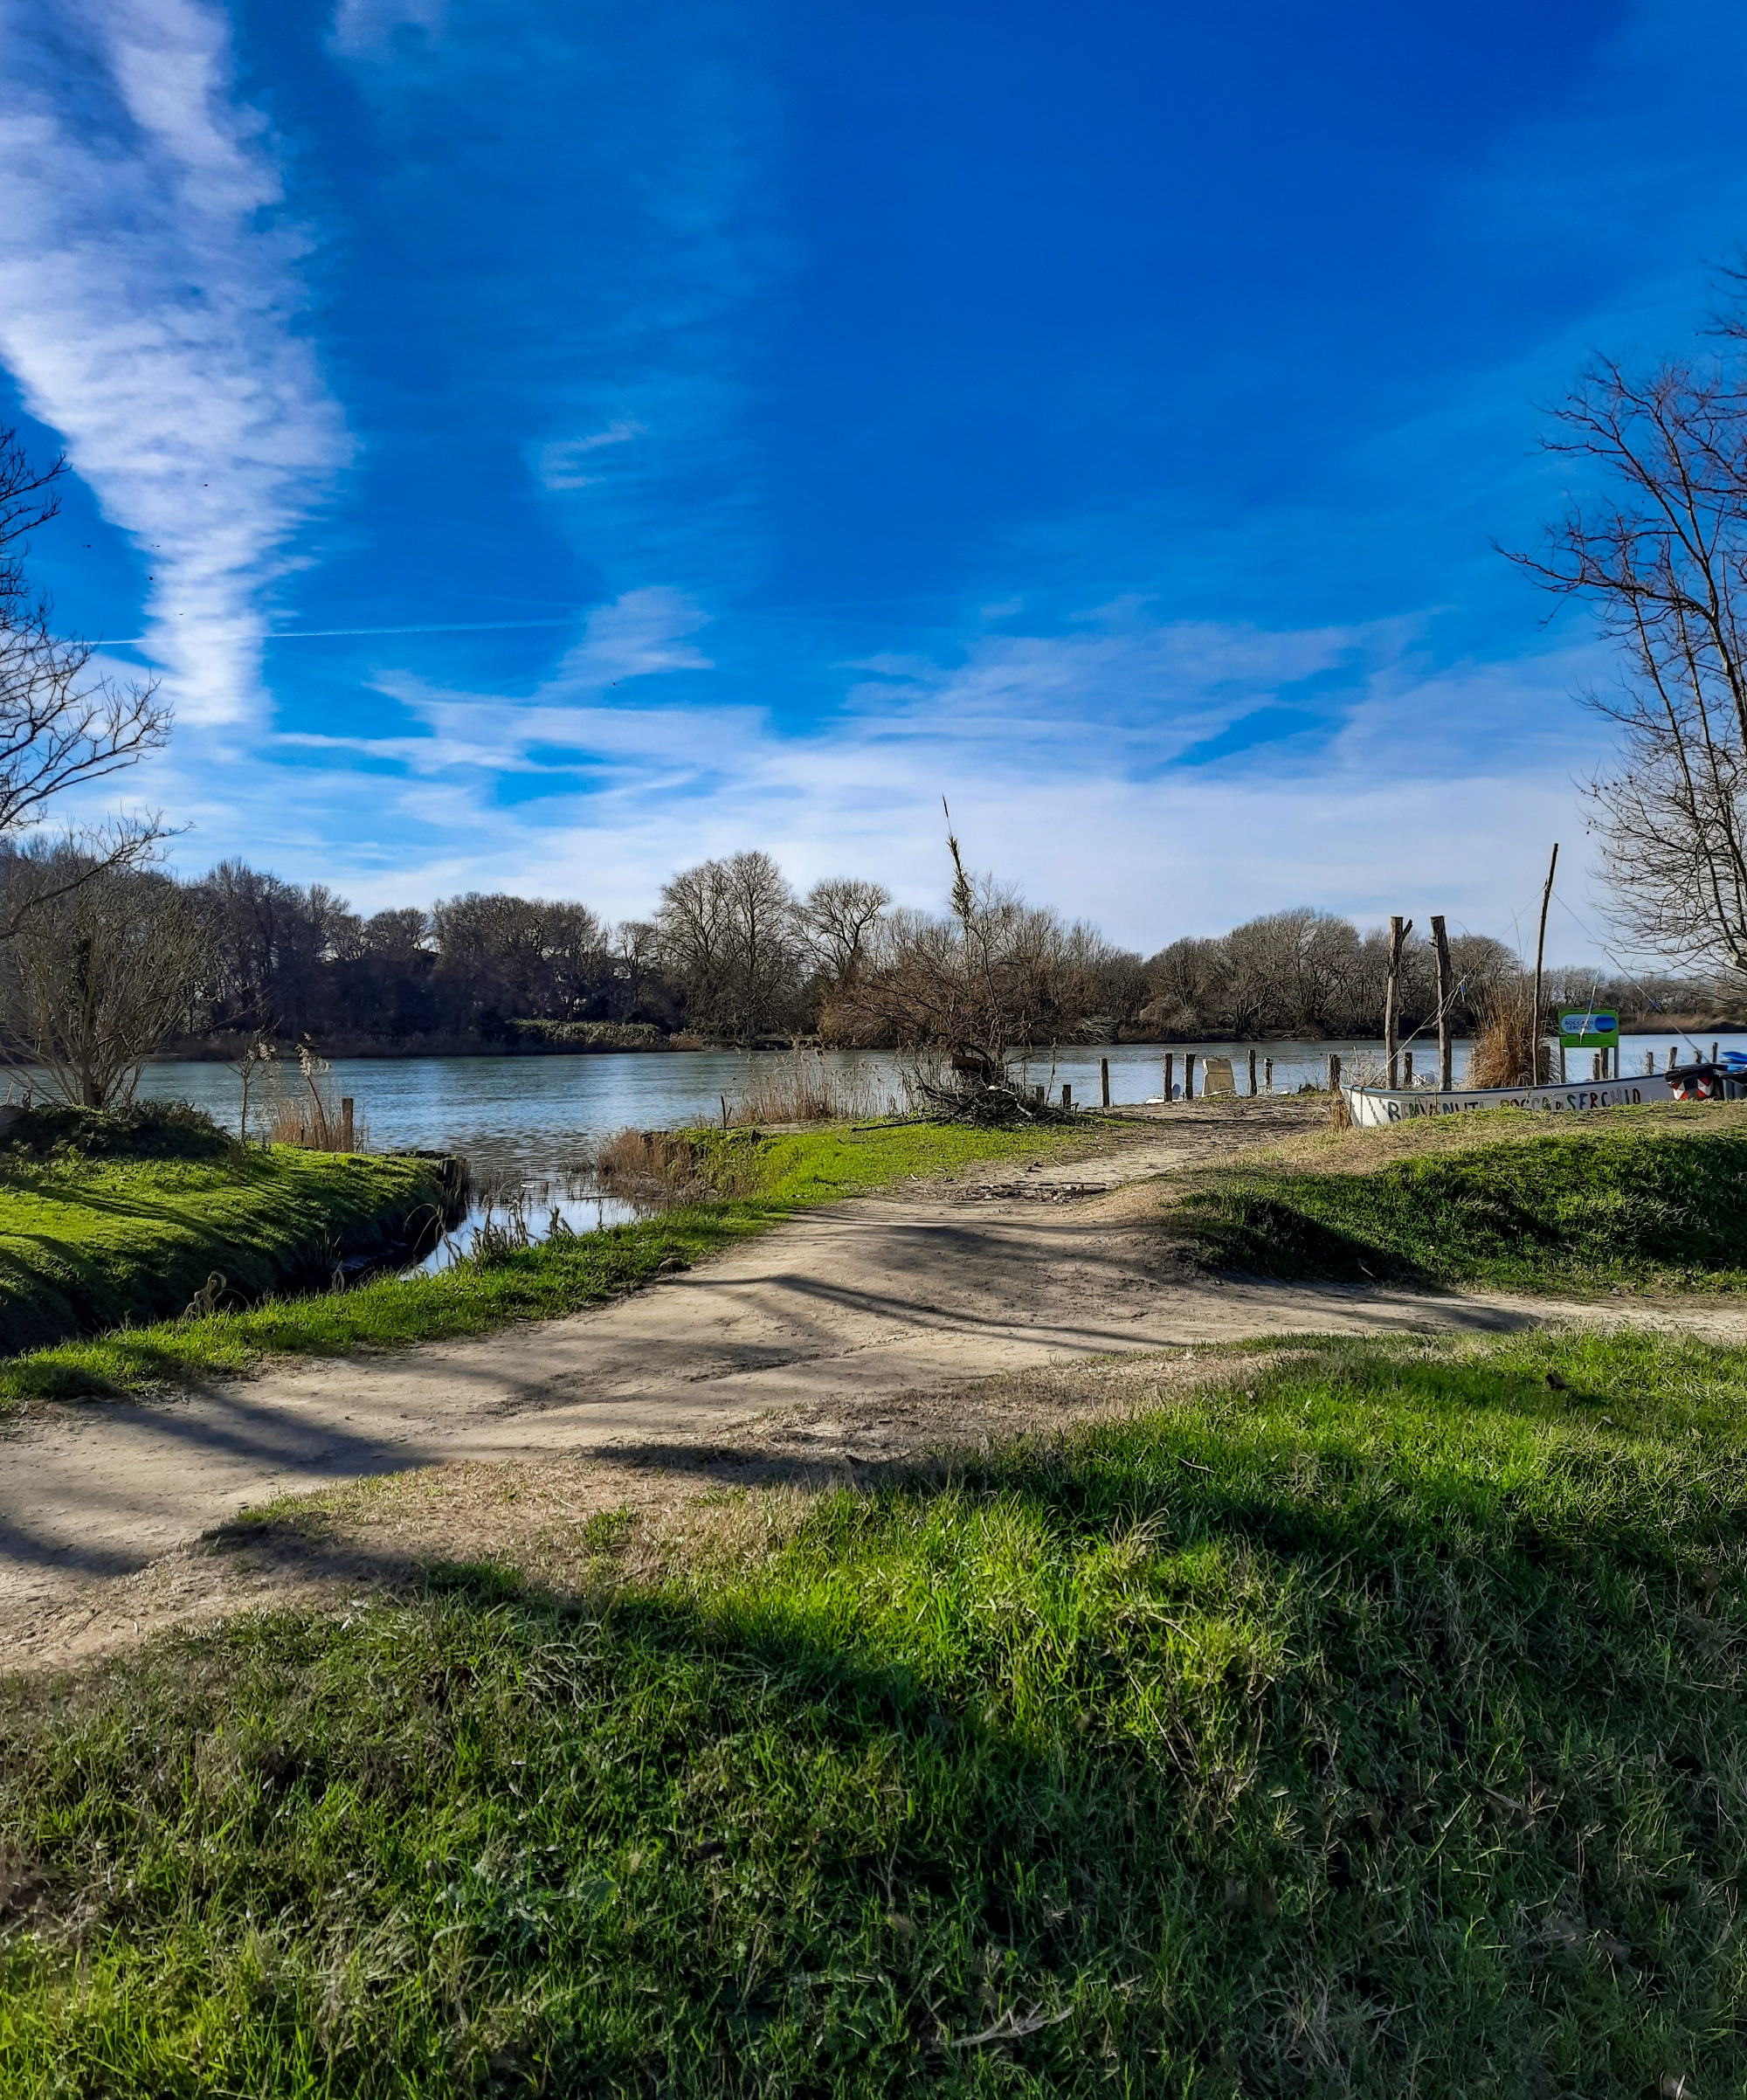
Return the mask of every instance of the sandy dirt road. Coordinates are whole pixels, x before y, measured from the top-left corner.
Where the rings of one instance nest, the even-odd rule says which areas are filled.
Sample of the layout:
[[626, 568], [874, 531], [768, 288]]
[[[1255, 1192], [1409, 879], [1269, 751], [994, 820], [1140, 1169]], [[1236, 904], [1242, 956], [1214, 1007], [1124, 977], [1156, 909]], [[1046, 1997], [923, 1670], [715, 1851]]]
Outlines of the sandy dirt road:
[[1660, 1320], [1723, 1338], [1741, 1338], [1743, 1316], [1730, 1310], [1688, 1310], [1221, 1281], [1176, 1267], [1151, 1226], [1158, 1176], [1212, 1150], [1277, 1136], [1291, 1122], [1259, 1116], [1247, 1125], [1142, 1133], [1111, 1156], [1005, 1171], [820, 1209], [630, 1298], [566, 1319], [380, 1357], [287, 1366], [164, 1400], [45, 1408], [11, 1427], [0, 1447], [0, 1660], [37, 1646], [53, 1619], [252, 1505], [343, 1481], [464, 1461], [568, 1461], [718, 1440], [754, 1420], [794, 1407], [872, 1415], [904, 1396], [946, 1393], [991, 1374], [1183, 1344], [1295, 1333], [1495, 1331], [1562, 1319]]

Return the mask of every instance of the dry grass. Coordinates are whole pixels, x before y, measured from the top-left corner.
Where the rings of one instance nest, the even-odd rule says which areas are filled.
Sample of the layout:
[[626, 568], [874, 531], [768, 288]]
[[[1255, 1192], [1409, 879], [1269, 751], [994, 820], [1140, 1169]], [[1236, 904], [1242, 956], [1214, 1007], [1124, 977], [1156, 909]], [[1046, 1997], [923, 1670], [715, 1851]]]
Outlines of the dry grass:
[[341, 1098], [333, 1082], [331, 1065], [302, 1046], [299, 1050], [299, 1076], [267, 1104], [267, 1133], [271, 1143], [317, 1151], [358, 1153], [370, 1150], [369, 1120], [355, 1112], [349, 1134], [346, 1129]]
[[1555, 1077], [1551, 1049], [1543, 1039], [1536, 1043], [1532, 996], [1526, 984], [1502, 988], [1479, 1018], [1467, 1079], [1468, 1088], [1475, 1089], [1551, 1083]]
[[627, 1129], [602, 1143], [591, 1164], [603, 1188], [612, 1197], [655, 1210], [704, 1200], [716, 1192], [707, 1181], [700, 1152], [684, 1136], [669, 1131]]
[[727, 1123], [732, 1126], [811, 1124], [868, 1120], [902, 1113], [899, 1102], [870, 1075], [845, 1074], [827, 1067], [822, 1053], [797, 1048], [788, 1060], [770, 1060], [740, 1095], [727, 1103]]

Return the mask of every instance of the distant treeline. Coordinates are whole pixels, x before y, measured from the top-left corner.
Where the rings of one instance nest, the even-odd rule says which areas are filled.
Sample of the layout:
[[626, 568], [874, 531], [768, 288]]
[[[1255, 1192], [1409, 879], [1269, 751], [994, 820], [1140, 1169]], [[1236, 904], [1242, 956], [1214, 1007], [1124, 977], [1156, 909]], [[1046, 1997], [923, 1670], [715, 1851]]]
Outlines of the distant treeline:
[[[611, 923], [583, 904], [478, 893], [364, 916], [322, 884], [302, 888], [231, 860], [182, 888], [204, 921], [211, 955], [181, 1048], [220, 1051], [259, 1032], [342, 1054], [418, 1050], [528, 1050], [653, 1047], [673, 1040], [763, 1044], [804, 1036], [878, 1047], [892, 1005], [865, 992], [929, 938], [927, 915], [896, 909], [877, 882], [839, 879], [797, 895], [769, 855], [749, 852], [682, 872], [666, 884], [653, 917]], [[1329, 914], [1301, 908], [1257, 918], [1219, 938], [1178, 938], [1150, 957], [1109, 944], [1092, 929], [1033, 910], [1040, 961], [1037, 1028], [1111, 1040], [1258, 1039], [1375, 1034], [1382, 1025], [1387, 937]], [[1661, 1011], [1709, 1012], [1716, 998], [1709, 986], [1661, 977], [1639, 986], [1564, 969], [1549, 972], [1550, 999], [1618, 1005], [1629, 1019]], [[1515, 953], [1488, 936], [1456, 935], [1450, 943], [1460, 987], [1454, 1021], [1467, 1030], [1491, 993], [1520, 970]], [[1435, 1023], [1435, 971], [1429, 943], [1416, 932], [1407, 945], [1405, 1027]]]

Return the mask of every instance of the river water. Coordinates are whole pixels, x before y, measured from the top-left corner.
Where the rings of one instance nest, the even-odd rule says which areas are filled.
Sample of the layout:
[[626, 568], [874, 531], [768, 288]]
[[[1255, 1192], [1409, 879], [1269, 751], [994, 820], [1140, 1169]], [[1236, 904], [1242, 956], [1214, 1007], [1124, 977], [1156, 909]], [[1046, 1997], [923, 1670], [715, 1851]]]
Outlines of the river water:
[[[340, 1060], [332, 1068], [335, 1091], [354, 1096], [374, 1150], [429, 1149], [463, 1153], [478, 1173], [535, 1185], [581, 1172], [598, 1140], [625, 1128], [660, 1129], [719, 1120], [724, 1095], [731, 1107], [784, 1074], [791, 1053], [705, 1052]], [[1098, 1103], [1100, 1058], [1109, 1060], [1113, 1104], [1141, 1102], [1161, 1095], [1163, 1045], [1079, 1046], [1032, 1064], [1030, 1076], [1056, 1094], [1067, 1082], [1077, 1103]], [[222, 1063], [165, 1061], [147, 1067], [140, 1088], [141, 1098], [188, 1101], [234, 1129], [240, 1108], [238, 1075]], [[1350, 1072], [1357, 1060], [1381, 1060], [1381, 1041], [1350, 1040], [1258, 1044], [1259, 1069], [1271, 1057], [1276, 1092], [1324, 1081], [1328, 1054], [1338, 1053]], [[874, 1107], [902, 1107], [902, 1088], [894, 1060], [877, 1054], [802, 1053], [810, 1066], [822, 1063]], [[1620, 1053], [1626, 1072], [1642, 1071], [1644, 1053], [1654, 1051], [1660, 1070], [1671, 1047], [1691, 1048], [1673, 1036], [1627, 1037]], [[1184, 1053], [1231, 1056], [1242, 1091], [1247, 1046], [1213, 1042], [1169, 1046], [1180, 1086]], [[1435, 1073], [1436, 1045], [1421, 1039], [1412, 1046], [1419, 1077]], [[1469, 1045], [1456, 1045], [1455, 1079], [1464, 1081]], [[1588, 1054], [1571, 1053], [1571, 1077], [1588, 1076]], [[278, 1084], [295, 1082], [295, 1065], [279, 1068]], [[1747, 1034], [1720, 1038], [1727, 1047], [1747, 1047]]]
[[[373, 1150], [424, 1149], [463, 1154], [501, 1212], [502, 1191], [519, 1191], [534, 1227], [542, 1237], [555, 1212], [572, 1231], [588, 1232], [630, 1217], [630, 1208], [600, 1194], [589, 1167], [599, 1140], [625, 1129], [668, 1129], [719, 1120], [724, 1098], [731, 1108], [786, 1077], [793, 1053], [715, 1052], [336, 1060], [330, 1074], [335, 1093], [352, 1095]], [[1065, 1082], [1079, 1104], [1099, 1103], [1101, 1059], [1108, 1058], [1113, 1106], [1160, 1099], [1164, 1045], [1083, 1045], [1032, 1062], [1029, 1076], [1058, 1097]], [[189, 1102], [234, 1129], [241, 1104], [238, 1074], [222, 1063], [162, 1061], [145, 1068], [140, 1098]], [[1381, 1040], [1283, 1041], [1257, 1046], [1259, 1086], [1271, 1058], [1276, 1093], [1324, 1082], [1329, 1054], [1340, 1054], [1345, 1068], [1382, 1060]], [[874, 1112], [903, 1108], [902, 1083], [894, 1060], [879, 1054], [801, 1052], [809, 1068], [822, 1065]], [[1240, 1092], [1246, 1090], [1247, 1045], [1210, 1042], [1168, 1046], [1179, 1089], [1185, 1053], [1231, 1057]], [[1672, 1047], [1689, 1055], [1692, 1045], [1671, 1036], [1628, 1037], [1621, 1050], [1626, 1072], [1642, 1071], [1647, 1051], [1662, 1069]], [[425, 1266], [441, 1267], [486, 1219], [487, 1206], [477, 1204], [468, 1220]], [[1436, 1043], [1421, 1039], [1412, 1046], [1419, 1078], [1436, 1072]], [[261, 1081], [252, 1093], [252, 1129], [263, 1129]], [[1454, 1076], [1463, 1083], [1470, 1046], [1457, 1043]], [[273, 1084], [297, 1084], [295, 1064], [275, 1067]], [[1571, 1077], [1588, 1076], [1588, 1058], [1573, 1056]], [[1719, 1038], [1729, 1047], [1747, 1047], [1747, 1034]]]

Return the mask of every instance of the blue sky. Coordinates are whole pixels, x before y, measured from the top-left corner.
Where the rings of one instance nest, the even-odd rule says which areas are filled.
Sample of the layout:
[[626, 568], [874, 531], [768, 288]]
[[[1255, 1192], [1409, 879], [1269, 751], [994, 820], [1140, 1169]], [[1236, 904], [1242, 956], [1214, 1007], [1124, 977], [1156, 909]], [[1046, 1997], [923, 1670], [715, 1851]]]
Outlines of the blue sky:
[[[1606, 669], [1581, 618], [1549, 612], [1492, 546], [1529, 543], [1564, 484], [1536, 447], [1540, 411], [1597, 347], [1643, 361], [1689, 344], [1747, 228], [1747, 15], [1726, 3], [1383, 5], [709, 4], [341, 0], [335, 10], [162, 0], [0, 0], [0, 411], [69, 454], [78, 481], [39, 554], [65, 620], [164, 681], [179, 710], [173, 750], [129, 787], [190, 826], [176, 856], [190, 870], [231, 853], [375, 907], [498, 885], [646, 912], [666, 872], [710, 852], [766, 845], [798, 880], [864, 871], [917, 903], [940, 899], [942, 793], [974, 858], [1143, 949], [1288, 903], [1428, 914], [1509, 936], [1528, 916], [1550, 841], [1564, 841], [1571, 906], [1591, 924], [1606, 884], [1585, 849], [1573, 781], [1602, 750], [1571, 693]], [[1592, 951], [1576, 921], [1555, 920], [1559, 954]]]

